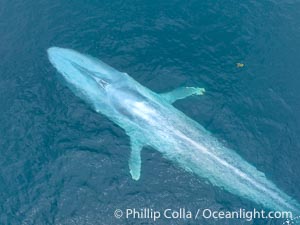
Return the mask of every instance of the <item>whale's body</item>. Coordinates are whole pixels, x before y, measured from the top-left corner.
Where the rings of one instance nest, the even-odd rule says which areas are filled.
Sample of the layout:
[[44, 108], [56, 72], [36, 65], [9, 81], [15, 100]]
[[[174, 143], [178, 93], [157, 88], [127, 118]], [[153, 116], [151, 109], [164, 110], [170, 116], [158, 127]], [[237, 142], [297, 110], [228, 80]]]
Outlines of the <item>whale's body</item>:
[[268, 209], [275, 210], [288, 211], [299, 213], [299, 204], [269, 181], [264, 174], [248, 163], [236, 153], [219, 142], [206, 130], [200, 125], [172, 106], [172, 102], [195, 94], [201, 95], [205, 89], [197, 88], [180, 88], [168, 93], [158, 94], [141, 85], [125, 73], [121, 73], [97, 59], [79, 53], [72, 50], [53, 47], [47, 50], [49, 59], [56, 69], [62, 74], [68, 85], [75, 94], [87, 102], [98, 112], [102, 113], [125, 130], [131, 141], [131, 155], [129, 161], [130, 172], [134, 180], [138, 180], [140, 176], [141, 164], [140, 152], [143, 146], [149, 146], [161, 152], [164, 157], [174, 162], [186, 170], [194, 173], [206, 179], [215, 186], [221, 187], [229, 192], [252, 201]]

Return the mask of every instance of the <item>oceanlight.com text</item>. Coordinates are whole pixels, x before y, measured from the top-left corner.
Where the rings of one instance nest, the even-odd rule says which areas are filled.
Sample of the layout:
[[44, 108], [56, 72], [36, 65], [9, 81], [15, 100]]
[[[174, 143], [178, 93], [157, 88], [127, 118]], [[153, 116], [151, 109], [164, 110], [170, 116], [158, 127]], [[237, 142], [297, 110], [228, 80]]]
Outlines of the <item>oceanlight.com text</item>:
[[[214, 211], [210, 209], [204, 209], [200, 212], [199, 208], [197, 212], [197, 213], [201, 213], [201, 217], [207, 219], [213, 218], [216, 219], [244, 219], [248, 221], [250, 221], [254, 219], [283, 219], [292, 218], [292, 213], [289, 211], [270, 211], [258, 210], [254, 208], [254, 209], [250, 211], [249, 210], [241, 209], [237, 210], [239, 211]], [[197, 218], [197, 214], [196, 215]]]

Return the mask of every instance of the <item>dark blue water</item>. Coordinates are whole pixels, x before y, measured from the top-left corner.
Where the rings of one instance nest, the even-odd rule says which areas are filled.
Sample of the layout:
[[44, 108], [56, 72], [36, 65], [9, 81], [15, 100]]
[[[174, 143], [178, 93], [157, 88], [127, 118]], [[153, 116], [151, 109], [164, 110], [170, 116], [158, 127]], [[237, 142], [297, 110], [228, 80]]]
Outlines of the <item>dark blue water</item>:
[[[154, 149], [144, 149], [142, 156], [143, 163], [141, 180], [137, 182], [132, 180], [128, 171], [129, 139], [122, 130], [103, 116], [96, 113], [60, 82], [56, 72], [47, 59], [46, 51], [48, 47], [55, 46], [71, 48], [97, 57], [121, 71], [125, 71], [143, 85], [157, 92], [169, 91], [182, 85], [206, 87], [206, 95], [192, 97], [177, 102], [175, 106], [209, 130], [222, 142], [233, 149], [267, 175], [274, 183], [291, 196], [300, 201], [300, 62], [300, 4], [298, 0], [234, 1], [156, 1], [98, 1], [94, 0], [78, 1], [31, 1], [1, 0], [0, 8], [0, 224], [79, 224], [267, 224], [282, 224], [281, 220], [256, 220], [249, 222], [242, 220], [173, 220], [161, 219], [155, 223], [151, 220], [115, 219], [114, 209], [139, 208], [147, 207], [156, 209], [183, 208], [194, 210], [201, 208], [232, 210], [243, 208], [250, 210], [256, 207], [253, 203], [239, 198], [211, 185], [167, 161]], [[244, 63], [244, 68], [235, 67], [238, 62]]]

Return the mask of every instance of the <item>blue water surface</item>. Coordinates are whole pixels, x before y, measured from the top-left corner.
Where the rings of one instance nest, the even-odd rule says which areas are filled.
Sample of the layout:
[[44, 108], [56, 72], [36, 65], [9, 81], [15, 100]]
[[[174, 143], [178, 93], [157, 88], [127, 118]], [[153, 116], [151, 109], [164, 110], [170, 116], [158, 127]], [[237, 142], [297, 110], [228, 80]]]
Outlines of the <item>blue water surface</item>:
[[[207, 88], [206, 95], [192, 97], [175, 103], [176, 107], [211, 131], [216, 137], [262, 171], [279, 187], [300, 202], [300, 62], [300, 2], [296, 0], [236, 1], [228, 0], [212, 1], [208, 0], [180, 1], [175, 0], [127, 1], [100, 1], [94, 0], [74, 1], [66, 0], [54, 1], [38, 0], [34, 1], [2, 0], [0, 4], [0, 225], [28, 224], [99, 225], [123, 224], [282, 224], [283, 220], [268, 220], [258, 219], [248, 222], [244, 220], [178, 220], [116, 219], [113, 212], [117, 209], [135, 208], [172, 209], [186, 208], [194, 211], [199, 208], [209, 208], [217, 210], [236, 210], [240, 208], [251, 210], [257, 205], [212, 186], [205, 181], [167, 161], [156, 150], [145, 148], [142, 154], [142, 175], [139, 181], [132, 181], [128, 168], [128, 159], [130, 151], [129, 140], [122, 129], [103, 116], [95, 112], [59, 81], [58, 74], [48, 61], [46, 50], [52, 46], [71, 48], [97, 57], [121, 71], [126, 72], [143, 85], [157, 92], [169, 91], [180, 86], [198, 86]], [[235, 63], [244, 63], [244, 67], [238, 69]]]

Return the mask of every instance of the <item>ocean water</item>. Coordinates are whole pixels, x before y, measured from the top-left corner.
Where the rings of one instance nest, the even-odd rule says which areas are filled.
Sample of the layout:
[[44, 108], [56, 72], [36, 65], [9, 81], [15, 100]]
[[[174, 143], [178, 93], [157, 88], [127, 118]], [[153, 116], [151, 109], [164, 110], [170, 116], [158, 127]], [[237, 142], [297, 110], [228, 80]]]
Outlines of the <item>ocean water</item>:
[[[207, 92], [204, 96], [195, 96], [176, 102], [175, 106], [209, 130], [225, 145], [233, 149], [249, 162], [265, 173], [269, 179], [292, 197], [300, 201], [300, 51], [300, 2], [296, 0], [196, 1], [98, 1], [94, 0], [76, 1], [65, 0], [57, 1], [35, 1], [1, 0], [0, 5], [0, 225], [33, 224], [94, 225], [127, 224], [282, 224], [283, 220], [231, 220], [201, 219], [197, 220], [161, 219], [155, 222], [150, 219], [116, 219], [113, 212], [117, 209], [124, 210], [128, 208], [176, 209], [183, 208], [194, 211], [199, 208], [208, 208], [219, 210], [253, 209], [256, 205], [212, 186], [204, 180], [179, 168], [163, 158], [161, 154], [152, 149], [145, 148], [142, 153], [142, 175], [139, 181], [132, 181], [128, 168], [128, 159], [130, 151], [129, 140], [122, 129], [103, 116], [95, 112], [59, 81], [58, 74], [48, 61], [46, 50], [52, 46], [71, 48], [96, 57], [116, 68], [127, 73], [143, 85], [159, 93], [171, 90], [180, 86], [196, 86], [205, 87]], [[235, 63], [244, 63], [244, 67], [238, 69]]]

